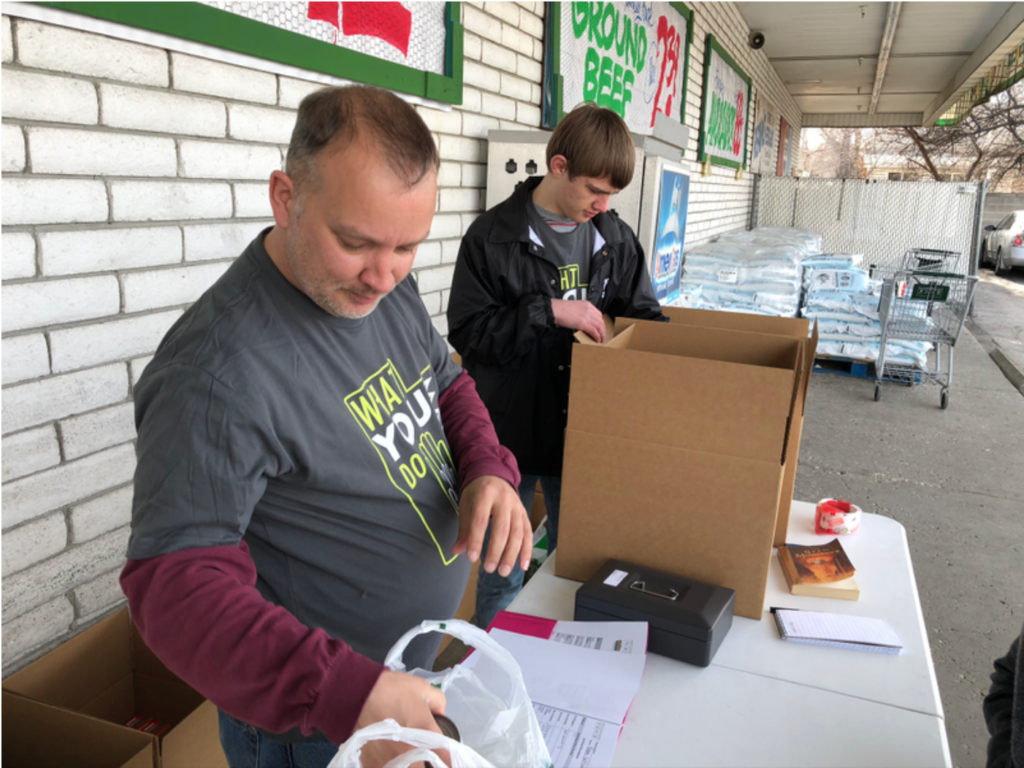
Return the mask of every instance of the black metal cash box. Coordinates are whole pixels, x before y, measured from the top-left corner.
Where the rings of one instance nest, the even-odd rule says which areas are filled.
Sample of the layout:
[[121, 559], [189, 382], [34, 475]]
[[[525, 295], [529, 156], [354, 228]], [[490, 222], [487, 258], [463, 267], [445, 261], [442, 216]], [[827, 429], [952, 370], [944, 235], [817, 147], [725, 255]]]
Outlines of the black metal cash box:
[[732, 624], [735, 594], [732, 589], [711, 585], [617, 560], [609, 560], [586, 582], [577, 590], [575, 600], [575, 620], [580, 621], [647, 621], [649, 625], [648, 651], [700, 666], [708, 666]]

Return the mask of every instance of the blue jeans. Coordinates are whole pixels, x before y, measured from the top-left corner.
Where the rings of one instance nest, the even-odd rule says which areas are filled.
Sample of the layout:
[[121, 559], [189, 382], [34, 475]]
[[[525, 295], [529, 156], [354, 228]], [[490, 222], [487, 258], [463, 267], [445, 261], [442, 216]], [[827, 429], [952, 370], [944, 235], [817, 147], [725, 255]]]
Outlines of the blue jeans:
[[[508, 577], [502, 577], [498, 572], [488, 573], [483, 568], [484, 556], [488, 550], [491, 530], [489, 525], [483, 542], [477, 587], [475, 624], [482, 629], [486, 629], [499, 611], [505, 610], [522, 588], [525, 575], [517, 561]], [[548, 537], [547, 550], [549, 554], [554, 550], [557, 542], [557, 529], [561, 490], [561, 478], [532, 475], [523, 475], [519, 489], [520, 498], [528, 513], [531, 511], [537, 482], [540, 481], [547, 511], [547, 533]]]
[[261, 733], [255, 728], [218, 710], [220, 739], [230, 768], [326, 768], [339, 749], [326, 739], [304, 743], [288, 744], [277, 741]]

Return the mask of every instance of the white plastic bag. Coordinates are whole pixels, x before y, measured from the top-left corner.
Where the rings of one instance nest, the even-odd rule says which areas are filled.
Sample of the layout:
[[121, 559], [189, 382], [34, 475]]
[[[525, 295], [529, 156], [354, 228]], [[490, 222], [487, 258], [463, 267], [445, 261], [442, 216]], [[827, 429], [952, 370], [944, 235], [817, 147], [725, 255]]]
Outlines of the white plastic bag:
[[438, 673], [421, 669], [413, 669], [410, 673], [423, 678], [440, 688], [446, 697], [446, 715], [456, 724], [463, 742], [488, 761], [502, 768], [547, 768], [552, 762], [518, 664], [510, 653], [482, 630], [464, 621], [449, 620], [445, 621], [425, 621], [400, 637], [385, 659], [385, 666], [397, 671], [406, 671], [401, 657], [409, 643], [417, 636], [436, 631], [453, 636], [483, 655], [481, 663], [490, 673], [485, 684], [474, 670], [458, 665]]
[[393, 759], [386, 764], [385, 768], [406, 768], [415, 764], [429, 763], [435, 768], [446, 768], [445, 764], [437, 754], [437, 750], [448, 750], [451, 760], [451, 768], [496, 768], [466, 745], [435, 732], [402, 727], [394, 719], [388, 719], [357, 731], [341, 748], [329, 764], [327, 768], [362, 768], [361, 753], [366, 743], [377, 740], [392, 740], [411, 746], [415, 748]]

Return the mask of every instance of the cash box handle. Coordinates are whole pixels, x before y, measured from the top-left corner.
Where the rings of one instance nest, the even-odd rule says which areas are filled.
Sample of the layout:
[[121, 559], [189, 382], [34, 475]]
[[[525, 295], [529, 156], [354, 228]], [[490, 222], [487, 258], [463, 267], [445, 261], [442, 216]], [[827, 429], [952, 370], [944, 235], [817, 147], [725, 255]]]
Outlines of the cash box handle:
[[646, 582], [637, 580], [631, 583], [629, 587], [630, 590], [636, 591], [656, 597], [673, 601], [677, 600], [679, 596], [679, 592], [674, 589], [669, 589], [667, 594], [664, 594], [652, 591], [646, 590]]

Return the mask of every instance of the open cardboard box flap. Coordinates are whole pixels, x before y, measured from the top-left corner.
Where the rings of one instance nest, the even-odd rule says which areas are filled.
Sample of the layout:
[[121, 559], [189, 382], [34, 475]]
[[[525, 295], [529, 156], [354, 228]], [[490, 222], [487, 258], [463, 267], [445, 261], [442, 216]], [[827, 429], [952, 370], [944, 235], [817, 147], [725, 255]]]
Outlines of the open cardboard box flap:
[[[634, 325], [605, 345], [579, 345], [574, 351], [568, 429], [781, 463], [800, 361], [798, 344], [790, 340], [755, 334], [737, 334], [711, 329], [672, 328], [662, 324], [646, 323]], [[736, 344], [730, 347], [725, 336], [731, 336]], [[733, 362], [746, 359], [754, 364]]]
[[119, 766], [123, 768], [153, 768], [157, 767], [156, 737], [32, 700], [4, 690], [2, 696], [3, 722], [3, 757], [11, 766], [32, 766], [38, 768], [108, 768]]
[[3, 681], [3, 689], [42, 703], [105, 721], [133, 734], [124, 724], [135, 715], [145, 715], [174, 725], [163, 737], [157, 757], [158, 765], [169, 768], [203, 765], [226, 765], [219, 743], [216, 709], [199, 693], [183, 682], [162, 664], [145, 644], [129, 617], [128, 609], [122, 609], [76, 636], [45, 656]]

